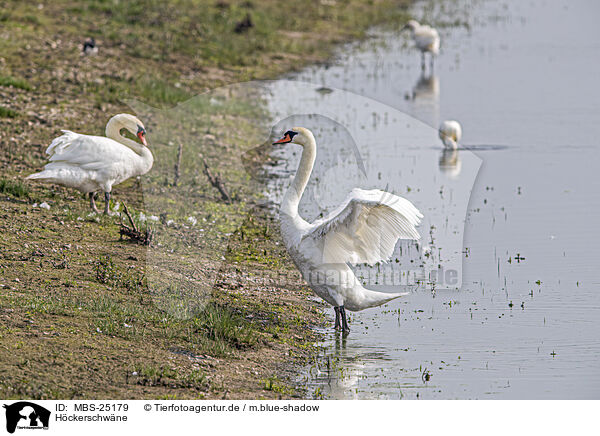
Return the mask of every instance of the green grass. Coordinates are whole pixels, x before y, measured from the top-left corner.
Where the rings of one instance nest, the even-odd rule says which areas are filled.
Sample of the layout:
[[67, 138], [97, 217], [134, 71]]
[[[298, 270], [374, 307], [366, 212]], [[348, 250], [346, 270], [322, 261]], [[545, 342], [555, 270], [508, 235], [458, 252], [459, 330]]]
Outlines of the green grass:
[[226, 308], [210, 304], [193, 320], [196, 330], [212, 341], [233, 349], [243, 349], [251, 347], [257, 343], [257, 336], [255, 331], [250, 324]]
[[[79, 29], [80, 34], [91, 26], [103, 37], [114, 43], [126, 44], [129, 57], [165, 61], [171, 60], [174, 53], [195, 57], [199, 65], [230, 66], [253, 66], [262, 61], [264, 53], [283, 50], [292, 53], [304, 52], [303, 44], [293, 39], [281, 38], [280, 31], [347, 32], [359, 33], [366, 23], [373, 23], [386, 19], [383, 7], [370, 7], [368, 3], [354, 0], [345, 1], [345, 5], [308, 7], [301, 2], [290, 2], [283, 8], [278, 1], [263, 1], [252, 3], [219, 2], [202, 0], [175, 0], [166, 14], [164, 2], [157, 0], [133, 0], [129, 1], [90, 0], [73, 5], [69, 2], [57, 1], [65, 5], [65, 13], [69, 16], [78, 16], [83, 29]], [[254, 27], [241, 34], [234, 33], [235, 26], [248, 12], [251, 16]], [[327, 29], [324, 24], [331, 21], [345, 23], [333, 29]], [[389, 16], [398, 12], [393, 2], [387, 2], [390, 6], [386, 11]], [[73, 25], [67, 21], [66, 25], [69, 29]], [[127, 28], [128, 32], [121, 32], [122, 28]]]
[[202, 370], [195, 369], [187, 373], [182, 373], [176, 369], [163, 366], [155, 366], [142, 364], [136, 366], [133, 372], [133, 379], [138, 384], [149, 386], [160, 386], [160, 385], [190, 388], [195, 388], [199, 390], [206, 390], [210, 387], [210, 383]]
[[179, 102], [184, 101], [190, 98], [190, 94], [182, 89], [176, 87], [172, 84], [158, 78], [144, 78], [136, 83], [136, 88], [134, 92], [136, 97], [147, 103], [172, 106]]
[[[190, 99], [210, 88], [252, 79], [275, 78], [291, 70], [326, 59], [336, 44], [363, 35], [370, 26], [399, 19], [408, 0], [339, 0], [332, 7], [317, 0], [251, 0], [169, 0], [167, 8], [162, 0], [58, 0], [47, 2], [5, 0], [0, 15], [1, 28], [11, 38], [0, 38], [3, 66], [0, 76], [0, 88], [10, 102], [11, 109], [0, 107], [0, 117], [4, 117], [5, 138], [15, 137], [0, 152], [6, 171], [0, 181], [0, 204], [5, 216], [0, 222], [0, 274], [3, 286], [0, 299], [4, 313], [0, 327], [0, 371], [7, 379], [0, 382], [0, 394], [6, 398], [221, 398], [226, 384], [237, 398], [275, 397], [292, 395], [278, 370], [297, 363], [303, 351], [312, 352], [316, 337], [309, 327], [322, 321], [322, 313], [307, 300], [299, 278], [278, 289], [259, 280], [264, 271], [291, 268], [274, 221], [252, 210], [262, 190], [239, 157], [265, 140], [265, 108], [258, 93], [216, 91]], [[124, 182], [115, 189], [112, 201], [126, 203], [139, 229], [153, 228], [157, 245], [143, 247], [119, 239], [119, 219], [88, 215], [87, 202], [70, 189], [40, 184], [26, 185], [17, 180], [45, 163], [44, 149], [61, 128], [101, 135], [108, 117], [118, 112], [135, 112], [145, 124], [155, 161], [152, 170], [139, 181]], [[201, 170], [201, 153], [215, 174], [219, 172], [234, 201], [226, 205]], [[50, 212], [30, 214], [31, 205], [11, 198], [52, 199], [53, 206]], [[99, 44], [98, 56], [80, 57], [80, 44], [91, 35]], [[184, 145], [179, 185], [172, 185], [178, 142]], [[235, 24], [249, 13], [255, 26], [242, 34], [234, 33]], [[264, 347], [269, 347], [256, 375], [253, 356]], [[140, 221], [141, 212], [161, 217], [159, 221]], [[135, 107], [134, 100], [163, 110]], [[194, 226], [187, 220], [191, 216], [198, 220]]]
[[2, 106], [0, 106], [0, 117], [5, 118], [15, 118], [18, 116], [18, 112], [15, 111], [9, 108], [6, 108]]
[[133, 82], [112, 78], [107, 78], [105, 83], [89, 82], [86, 85], [86, 91], [93, 95], [99, 105], [108, 103], [121, 104], [133, 96], [147, 104], [155, 106], [172, 106], [182, 101], [189, 99], [191, 95], [186, 91], [175, 86], [171, 80], [162, 78], [155, 73], [149, 72]]
[[[36, 3], [8, 0], [0, 14], [0, 20], [7, 31], [15, 36], [9, 40], [0, 40], [0, 49], [7, 60], [7, 71], [18, 71], [22, 51], [35, 41], [43, 50], [28, 49], [27, 67], [43, 63], [48, 70], [60, 67], [70, 70], [77, 64], [85, 70], [87, 61], [75, 60], [73, 47], [63, 46], [65, 41], [80, 42], [87, 36], [94, 36], [100, 45], [99, 60], [109, 52], [112, 74], [92, 77], [78, 76], [82, 87], [81, 92], [99, 99], [99, 104], [118, 103], [130, 96], [166, 103], [185, 99], [187, 94], [207, 86], [213, 87], [234, 81], [269, 78], [311, 62], [325, 59], [335, 44], [353, 38], [364, 36], [366, 29], [376, 24], [403, 21], [408, 0], [345, 0], [333, 5], [324, 5], [317, 1], [287, 1], [284, 8], [278, 0], [259, 0], [251, 2], [200, 0], [171, 0], [168, 6], [161, 0], [84, 0], [77, 2], [55, 0], [38, 9]], [[12, 86], [30, 90], [34, 87], [24, 79], [7, 76], [0, 78], [0, 86]], [[55, 41], [58, 34], [63, 43], [58, 49], [63, 56], [48, 57], [47, 41]], [[254, 26], [241, 34], [235, 33], [234, 28], [249, 13]], [[36, 89], [43, 90], [49, 83], [39, 85], [39, 75], [32, 79]], [[71, 57], [68, 65], [62, 65], [62, 57]], [[97, 62], [93, 60], [88, 65], [93, 68]], [[106, 83], [96, 83], [99, 78]]]
[[6, 87], [10, 86], [28, 91], [31, 91], [33, 88], [26, 80], [22, 79], [15, 78], [11, 76], [0, 76], [0, 86]]
[[280, 380], [279, 380], [277, 376], [272, 376], [262, 382], [264, 385], [264, 390], [274, 392], [280, 394], [290, 394], [291, 392], [289, 386]]
[[[28, 198], [30, 195], [30, 190], [27, 185], [19, 181], [16, 181], [2, 178], [4, 179], [0, 179], [0, 193], [11, 195], [15, 197], [22, 198]], [[1, 113], [1, 108], [0, 109], [0, 115]]]
[[95, 262], [96, 274], [96, 280], [103, 284], [108, 284], [113, 285], [117, 284], [120, 279], [120, 274], [117, 270], [115, 265], [112, 259], [109, 255], [105, 255]]
[[[100, 333], [127, 339], [148, 334], [160, 336], [169, 341], [184, 341], [195, 346], [195, 351], [218, 356], [227, 356], [238, 350], [243, 350], [258, 345], [258, 335], [253, 325], [234, 313], [229, 309], [210, 302], [190, 318], [178, 319], [163, 312], [164, 302], [154, 293], [149, 296], [145, 278], [128, 272], [122, 268], [118, 267], [110, 256], [104, 255], [95, 261], [95, 278], [98, 283], [110, 286], [115, 291], [132, 295], [133, 299], [120, 298], [105, 294], [97, 295], [95, 299], [88, 302], [74, 301], [70, 304], [74, 307], [83, 307], [93, 315], [94, 322], [90, 328]], [[148, 295], [152, 304], [143, 304]], [[61, 308], [64, 308], [65, 301], [61, 301]], [[37, 300], [35, 308], [39, 309]], [[171, 294], [177, 291], [170, 289]]]

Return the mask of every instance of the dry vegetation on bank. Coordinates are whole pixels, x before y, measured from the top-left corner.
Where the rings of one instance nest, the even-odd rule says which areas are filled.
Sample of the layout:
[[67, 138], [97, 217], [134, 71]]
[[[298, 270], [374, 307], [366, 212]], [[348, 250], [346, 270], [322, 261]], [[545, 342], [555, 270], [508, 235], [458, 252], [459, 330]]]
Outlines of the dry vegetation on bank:
[[[373, 24], [401, 19], [403, 1], [280, 1], [268, 0], [238, 1], [170, 0], [168, 8], [160, 0], [119, 1], [115, 0], [0, 1], [0, 373], [0, 396], [6, 398], [273, 398], [303, 395], [294, 384], [296, 367], [309, 359], [316, 336], [310, 327], [321, 322], [323, 315], [294, 271], [279, 241], [276, 221], [256, 206], [260, 190], [240, 163], [240, 153], [255, 147], [264, 130], [262, 109], [231, 96], [216, 106], [199, 97], [192, 104], [203, 114], [193, 125], [177, 124], [178, 140], [186, 144], [180, 183], [172, 185], [178, 144], [170, 143], [158, 113], [149, 113], [145, 121], [157, 164], [142, 181], [131, 180], [114, 188], [114, 200], [126, 203], [135, 216], [157, 214], [157, 240], [178, 251], [177, 260], [164, 251], [120, 239], [118, 218], [88, 215], [87, 203], [78, 193], [59, 187], [25, 183], [23, 177], [43, 166], [45, 146], [64, 128], [84, 133], [102, 134], [107, 119], [114, 113], [132, 111], [123, 102], [133, 99], [166, 109], [210, 88], [248, 79], [269, 78], [327, 58], [335, 44], [360, 36]], [[204, 284], [202, 307], [183, 316], [152, 292], [162, 273], [178, 269], [198, 284]], [[199, 154], [222, 176], [234, 200], [226, 204], [202, 173]], [[80, 56], [81, 44], [88, 35], [95, 38], [100, 50], [98, 56]], [[266, 276], [265, 272], [284, 272], [291, 277], [284, 286]], [[240, 31], [238, 24], [249, 14], [252, 25]], [[35, 207], [45, 201], [51, 209]], [[191, 225], [190, 215], [200, 224]]]

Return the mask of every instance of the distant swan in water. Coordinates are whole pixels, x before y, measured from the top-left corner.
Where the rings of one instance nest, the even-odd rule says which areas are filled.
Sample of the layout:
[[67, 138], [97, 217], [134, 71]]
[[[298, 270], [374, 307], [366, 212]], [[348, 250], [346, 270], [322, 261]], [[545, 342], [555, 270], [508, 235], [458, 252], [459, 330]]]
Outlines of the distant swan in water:
[[[88, 193], [92, 210], [98, 212], [94, 199], [94, 193], [100, 190], [105, 193], [105, 204], [104, 213], [110, 216], [109, 204], [112, 187], [132, 177], [143, 175], [151, 169], [153, 164], [153, 155], [147, 147], [145, 127], [141, 121], [133, 115], [125, 114], [118, 114], [111, 118], [106, 126], [106, 137], [86, 135], [63, 130], [64, 134], [53, 140], [46, 151], [50, 161], [41, 172], [30, 175], [26, 179], [34, 179], [49, 183], [54, 183], [77, 189], [84, 193]], [[142, 144], [122, 136], [119, 131], [124, 128], [139, 138]]]
[[460, 141], [462, 134], [462, 130], [461, 125], [456, 121], [452, 120], [448, 120], [442, 122], [439, 128], [438, 133], [440, 138], [444, 144], [445, 148], [453, 150], [457, 149], [458, 145], [458, 141]]
[[283, 240], [293, 261], [316, 294], [333, 306], [336, 314], [335, 329], [341, 328], [345, 332], [349, 331], [345, 309], [356, 311], [378, 306], [406, 294], [402, 293], [383, 293], [364, 288], [348, 264], [364, 263], [372, 265], [389, 259], [399, 238], [419, 240], [420, 236], [416, 228], [423, 216], [408, 200], [380, 190], [354, 189], [343, 203], [326, 217], [310, 224], [299, 215], [298, 206], [312, 172], [316, 156], [316, 141], [311, 131], [301, 127], [295, 127], [274, 144], [294, 143], [303, 146], [302, 156], [296, 175], [281, 204], [280, 217]]
[[439, 54], [440, 42], [440, 38], [436, 29], [427, 25], [423, 25], [414, 20], [409, 20], [401, 30], [410, 30], [416, 46], [421, 52], [422, 56], [422, 64], [421, 64], [423, 71], [425, 68], [425, 53], [430, 53], [430, 60], [431, 68], [433, 68], [433, 58]]

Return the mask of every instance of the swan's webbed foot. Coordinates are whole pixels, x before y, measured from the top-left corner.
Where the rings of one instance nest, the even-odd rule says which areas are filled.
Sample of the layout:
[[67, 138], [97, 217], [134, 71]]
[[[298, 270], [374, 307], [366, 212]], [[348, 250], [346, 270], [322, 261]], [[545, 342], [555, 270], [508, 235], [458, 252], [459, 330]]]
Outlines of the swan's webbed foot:
[[92, 211], [99, 214], [99, 211], [95, 203], [95, 198], [94, 200], [95, 193], [93, 192], [91, 192], [87, 195], [89, 195], [90, 205], [90, 209], [91, 207]]
[[340, 307], [334, 307], [335, 315], [335, 322], [334, 329], [337, 330], [341, 328], [340, 317]]
[[104, 214], [106, 214], [108, 216], [112, 216], [116, 215], [115, 213], [110, 211], [110, 192], [105, 192], [105, 203]]
[[347, 334], [351, 331], [350, 330], [347, 320], [346, 312], [344, 307], [343, 305], [339, 307], [342, 323], [342, 330], [343, 334]]

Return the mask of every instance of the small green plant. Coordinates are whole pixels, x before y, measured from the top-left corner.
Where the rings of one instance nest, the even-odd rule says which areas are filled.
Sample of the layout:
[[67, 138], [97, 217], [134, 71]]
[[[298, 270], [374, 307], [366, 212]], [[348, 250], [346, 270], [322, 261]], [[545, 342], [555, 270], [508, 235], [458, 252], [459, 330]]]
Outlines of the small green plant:
[[181, 377], [180, 376], [180, 380], [183, 385], [187, 387], [193, 387], [205, 389], [209, 387], [209, 382], [206, 376], [203, 371], [199, 370], [192, 370], [192, 372]]
[[147, 365], [137, 366], [133, 374], [138, 376], [137, 383], [143, 385], [155, 386], [164, 385], [169, 385], [169, 382], [177, 378], [177, 374], [175, 370], [167, 367], [161, 366], [160, 367]]
[[147, 287], [147, 283], [146, 279], [144, 275], [136, 274], [132, 274], [122, 277], [121, 284], [125, 289], [131, 293], [135, 294], [139, 293]]
[[[20, 198], [28, 198], [30, 195], [30, 191], [28, 187], [23, 183], [19, 181], [15, 181], [7, 179], [0, 179], [0, 193], [4, 193]], [[0, 115], [1, 117], [1, 110]]]
[[196, 328], [204, 334], [209, 339], [218, 343], [223, 343], [228, 346], [237, 349], [244, 349], [254, 345], [257, 341], [256, 333], [248, 322], [233, 313], [228, 309], [215, 305], [208, 305], [205, 309], [194, 321]]
[[283, 394], [291, 393], [291, 389], [275, 376], [272, 376], [265, 380], [264, 381], [264, 388], [265, 390]]
[[314, 400], [321, 400], [325, 398], [325, 396], [323, 392], [321, 387], [317, 387], [313, 393], [312, 395]]
[[95, 264], [96, 280], [101, 283], [110, 285], [115, 286], [120, 281], [121, 275], [112, 259], [109, 255], [101, 257]]
[[16, 118], [18, 115], [19, 114], [15, 111], [11, 109], [0, 106], [0, 117], [7, 118]]
[[31, 86], [26, 80], [12, 77], [13, 76], [0, 76], [0, 86], [4, 86], [6, 87], [10, 86], [28, 91], [32, 90]]
[[177, 400], [178, 398], [176, 394], [166, 394], [164, 395], [160, 395], [155, 398], [158, 400]]
[[162, 366], [142, 365], [138, 365], [132, 374], [136, 379], [137, 384], [149, 386], [168, 386], [180, 388], [193, 388], [204, 391], [209, 389], [210, 383], [204, 373], [200, 370], [195, 369], [186, 374], [181, 374], [175, 369]]

